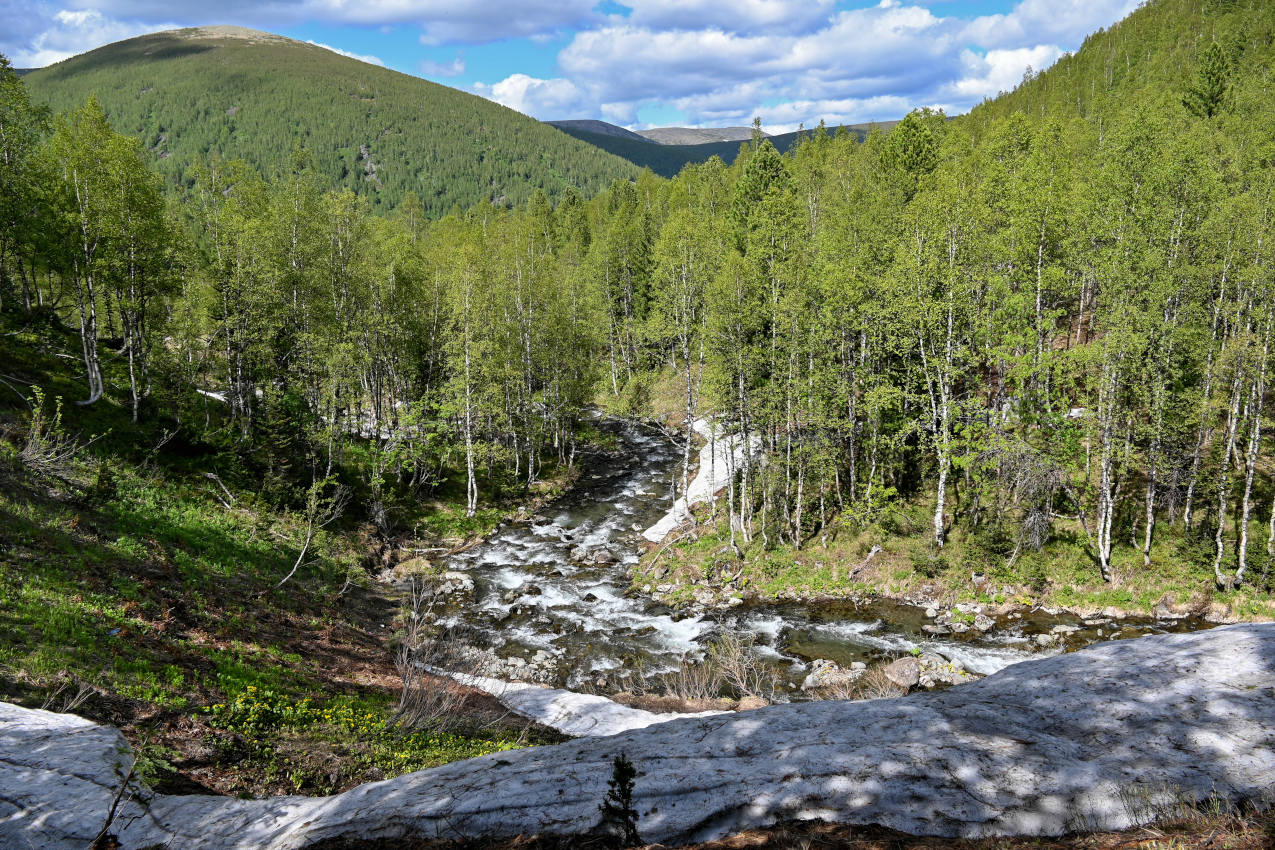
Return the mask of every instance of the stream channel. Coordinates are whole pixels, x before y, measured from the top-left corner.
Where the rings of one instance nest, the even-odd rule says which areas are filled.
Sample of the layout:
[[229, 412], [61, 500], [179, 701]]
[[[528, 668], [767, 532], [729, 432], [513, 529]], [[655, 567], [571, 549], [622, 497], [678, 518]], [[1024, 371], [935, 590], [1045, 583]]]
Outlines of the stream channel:
[[[486, 674], [593, 692], [633, 689], [635, 676], [649, 680], [702, 656], [704, 646], [727, 630], [750, 642], [775, 671], [779, 699], [803, 698], [799, 687], [815, 659], [828, 659], [846, 668], [853, 663], [887, 661], [920, 649], [960, 663], [969, 672], [987, 675], [1008, 665], [1105, 640], [1209, 626], [1196, 618], [1166, 620], [1089, 618], [1039, 611], [995, 618], [991, 631], [934, 636], [921, 629], [931, 621], [923, 609], [890, 601], [744, 604], [727, 610], [674, 610], [630, 589], [626, 573], [647, 545], [640, 534], [669, 510], [673, 478], [680, 475], [681, 449], [660, 434], [615, 420], [599, 420], [599, 426], [618, 437], [618, 450], [588, 459], [576, 487], [528, 520], [506, 522], [481, 544], [446, 561], [445, 568], [466, 573], [474, 582], [474, 594], [457, 597], [441, 614], [451, 638], [477, 648], [499, 666]], [[1043, 650], [1036, 636], [1049, 633], [1055, 645]]]

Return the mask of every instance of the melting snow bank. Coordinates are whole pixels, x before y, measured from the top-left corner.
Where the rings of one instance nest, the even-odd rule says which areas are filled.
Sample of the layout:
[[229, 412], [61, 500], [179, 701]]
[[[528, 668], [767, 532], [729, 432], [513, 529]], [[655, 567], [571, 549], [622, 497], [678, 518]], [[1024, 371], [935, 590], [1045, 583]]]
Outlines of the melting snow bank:
[[[716, 837], [793, 818], [879, 824], [908, 832], [947, 836], [1052, 835], [1079, 828], [1123, 829], [1151, 816], [1162, 801], [1210, 796], [1269, 801], [1275, 773], [1275, 624], [1246, 624], [1187, 634], [1162, 635], [1096, 645], [1074, 653], [1018, 664], [974, 683], [897, 700], [789, 704], [736, 714], [678, 720], [616, 735], [487, 756], [363, 786], [333, 797], [248, 800], [215, 797], [140, 795], [121, 804], [114, 829], [124, 847], [300, 849], [322, 841], [503, 837], [529, 833], [579, 835], [595, 828], [615, 756], [622, 752], [638, 767], [634, 800], [643, 839], [667, 843]], [[101, 828], [130, 755], [119, 731], [80, 718], [0, 704], [0, 846], [83, 849]]]
[[709, 499], [728, 484], [730, 475], [741, 467], [747, 455], [756, 452], [761, 443], [759, 438], [751, 438], [746, 452], [741, 435], [717, 436], [714, 424], [701, 418], [692, 424], [694, 431], [704, 437], [708, 442], [700, 452], [697, 474], [688, 486], [687, 492], [676, 500], [669, 512], [654, 525], [643, 532], [643, 537], [652, 542], [660, 542], [676, 527], [691, 518], [690, 507]]
[[516, 714], [575, 737], [604, 737], [688, 717], [706, 717], [730, 712], [711, 711], [694, 714], [656, 713], [622, 705], [604, 697], [473, 675], [447, 672], [430, 668], [433, 673], [449, 676], [461, 684], [478, 689], [492, 696]]

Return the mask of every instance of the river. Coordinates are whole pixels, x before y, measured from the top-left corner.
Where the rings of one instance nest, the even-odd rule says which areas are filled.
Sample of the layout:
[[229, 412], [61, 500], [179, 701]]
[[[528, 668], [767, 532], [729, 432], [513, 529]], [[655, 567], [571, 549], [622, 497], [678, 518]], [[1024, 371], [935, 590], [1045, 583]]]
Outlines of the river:
[[[626, 573], [643, 551], [642, 531], [657, 522], [672, 505], [671, 483], [680, 473], [681, 449], [662, 435], [633, 424], [607, 420], [599, 423], [618, 439], [618, 450], [588, 459], [577, 487], [529, 520], [505, 523], [479, 546], [450, 558], [445, 568], [466, 573], [474, 580], [474, 593], [446, 608], [440, 621], [456, 639], [478, 646], [499, 664], [493, 675], [536, 680], [559, 687], [600, 692], [630, 689], [702, 656], [706, 644], [726, 631], [752, 644], [774, 673], [779, 697], [801, 695], [800, 686], [815, 659], [828, 659], [842, 666], [887, 660], [916, 651], [933, 652], [977, 674], [990, 674], [1008, 665], [1097, 641], [1163, 631], [1182, 631], [1208, 625], [1194, 620], [1115, 620], [1036, 612], [997, 619], [993, 630], [938, 637], [922, 631], [928, 620], [923, 609], [888, 601], [819, 603], [749, 604], [723, 611], [675, 611], [631, 590]], [[1051, 634], [1057, 645], [1042, 650], [1037, 635]]]

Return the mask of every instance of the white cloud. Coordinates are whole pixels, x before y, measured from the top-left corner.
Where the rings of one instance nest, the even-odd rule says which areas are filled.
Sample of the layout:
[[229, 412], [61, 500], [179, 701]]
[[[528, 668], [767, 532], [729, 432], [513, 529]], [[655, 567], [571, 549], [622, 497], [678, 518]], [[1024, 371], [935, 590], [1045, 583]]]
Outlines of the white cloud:
[[1051, 66], [1063, 52], [1055, 45], [1039, 45], [1031, 48], [991, 50], [984, 56], [979, 56], [971, 51], [963, 51], [962, 58], [967, 70], [967, 75], [953, 82], [946, 90], [962, 100], [992, 96], [1001, 91], [1010, 91], [1020, 83], [1027, 68], [1037, 70]]
[[0, 52], [5, 52], [15, 67], [41, 67], [100, 46], [146, 33], [169, 28], [173, 24], [159, 25], [118, 22], [106, 17], [96, 10], [63, 10], [55, 13], [23, 43], [13, 45], [0, 40]]
[[794, 33], [808, 31], [826, 23], [836, 0], [736, 0], [728, 5], [716, 0], [620, 0], [621, 4], [631, 10], [628, 20], [634, 25], [659, 29], [694, 29], [713, 28], [736, 32]]
[[573, 117], [589, 105], [583, 90], [570, 80], [558, 78], [552, 79], [541, 79], [522, 74], [514, 74], [493, 85], [478, 84], [474, 89], [481, 95], [522, 113], [545, 120]]
[[772, 130], [795, 129], [799, 124], [850, 123], [896, 118], [921, 105], [942, 107], [951, 114], [966, 111], [984, 98], [1017, 86], [1027, 65], [1038, 71], [1048, 67], [1066, 50], [1076, 48], [1087, 33], [1117, 21], [1137, 4], [1137, 0], [1024, 0], [1007, 13], [970, 19], [946, 16], [914, 3], [886, 0], [868, 8], [834, 10], [822, 0], [746, 0], [727, 6], [702, 0], [621, 0], [632, 14], [610, 17], [605, 24], [578, 33], [557, 57], [564, 82], [571, 82], [592, 107], [572, 117], [619, 116], [632, 120], [643, 103], [676, 107], [696, 125], [745, 124], [758, 114]]
[[1070, 45], [1073, 49], [1079, 46], [1085, 36], [1099, 28], [1107, 26], [1125, 17], [1141, 4], [1141, 0], [1023, 0], [1007, 14], [986, 15], [975, 19], [967, 26], [965, 34], [972, 42], [986, 48], [1022, 46], [1029, 43], [1049, 43]]
[[423, 60], [419, 63], [420, 72], [427, 77], [436, 77], [449, 78], [463, 75], [466, 69], [466, 61], [458, 54], [453, 61], [446, 63]]
[[323, 48], [343, 56], [367, 63], [384, 67], [385, 63], [379, 58], [373, 55], [358, 54], [308, 39], [307, 43], [316, 46]]

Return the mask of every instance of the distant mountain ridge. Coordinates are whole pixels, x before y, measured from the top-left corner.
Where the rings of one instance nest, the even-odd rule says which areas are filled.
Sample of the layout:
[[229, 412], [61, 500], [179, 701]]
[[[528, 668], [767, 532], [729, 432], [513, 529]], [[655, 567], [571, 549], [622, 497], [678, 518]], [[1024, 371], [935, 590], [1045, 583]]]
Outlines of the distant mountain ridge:
[[[661, 133], [665, 130], [680, 131], [687, 128], [663, 128], [634, 133], [602, 121], [576, 120], [548, 122], [563, 132], [663, 176], [672, 177], [688, 164], [704, 162], [716, 155], [727, 163], [733, 163], [742, 145], [751, 139], [752, 128], [722, 128], [691, 131], [732, 135], [741, 130], [748, 131], [740, 139], [689, 144], [660, 143], [646, 137], [650, 133]], [[863, 139], [874, 129], [887, 133], [899, 121], [891, 120], [825, 128], [830, 135], [842, 129]], [[792, 148], [803, 135], [810, 135], [811, 129], [770, 136], [763, 133], [778, 150], [785, 152]], [[675, 137], [671, 132], [665, 138]]]
[[330, 186], [349, 188], [380, 208], [394, 208], [409, 191], [420, 197], [427, 214], [435, 216], [484, 201], [518, 205], [541, 189], [553, 199], [569, 189], [591, 196], [617, 180], [637, 177], [639, 167], [526, 116], [474, 95], [341, 55], [322, 47], [243, 27], [198, 27], [146, 35], [107, 45], [23, 76], [34, 101], [48, 103], [56, 113], [76, 109], [95, 93], [116, 130], [140, 137], [170, 186], [192, 184], [197, 166], [210, 158], [242, 159], [269, 177], [288, 168], [294, 143], [303, 143], [317, 171]]
[[544, 122], [567, 132], [576, 132], [589, 133], [625, 139], [636, 142], [648, 142], [652, 141], [640, 134], [614, 124], [599, 120], [585, 119], [581, 120], [555, 120]]
[[[665, 127], [638, 131], [637, 134], [656, 143], [667, 145], [686, 145], [707, 144], [721, 142], [738, 142], [751, 140], [753, 131], [752, 127], [698, 128], [676, 127]], [[762, 137], [770, 137], [768, 133], [762, 132]]]

